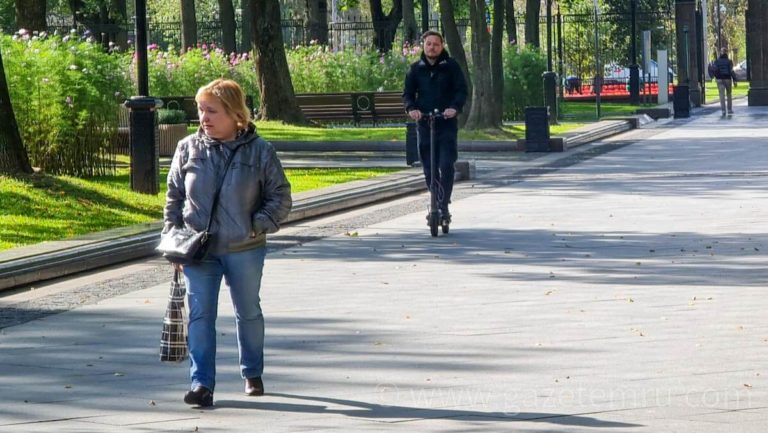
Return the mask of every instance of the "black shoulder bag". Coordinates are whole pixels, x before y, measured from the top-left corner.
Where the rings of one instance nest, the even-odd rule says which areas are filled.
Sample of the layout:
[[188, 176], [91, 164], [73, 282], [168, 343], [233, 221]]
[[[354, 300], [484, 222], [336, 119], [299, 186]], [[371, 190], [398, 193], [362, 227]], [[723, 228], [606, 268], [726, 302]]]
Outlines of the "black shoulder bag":
[[234, 149], [226, 161], [224, 172], [219, 180], [213, 200], [206, 229], [200, 232], [196, 232], [186, 227], [173, 227], [167, 232], [161, 235], [161, 240], [156, 250], [163, 254], [163, 257], [172, 263], [184, 265], [191, 264], [203, 260], [207, 254], [210, 244], [210, 231], [215, 211], [216, 211], [222, 186], [231, 163], [235, 155], [242, 145], [242, 143]]

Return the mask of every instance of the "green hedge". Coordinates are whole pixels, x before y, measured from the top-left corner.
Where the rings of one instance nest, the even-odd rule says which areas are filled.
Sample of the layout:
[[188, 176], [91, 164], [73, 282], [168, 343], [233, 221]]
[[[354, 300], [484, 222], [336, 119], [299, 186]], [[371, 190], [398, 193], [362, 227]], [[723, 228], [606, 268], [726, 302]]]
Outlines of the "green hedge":
[[12, 37], [0, 35], [0, 41], [10, 94], [22, 137], [33, 165], [51, 174], [67, 174], [77, 176], [107, 175], [114, 169], [112, 143], [116, 133], [118, 103], [125, 99], [130, 90], [126, 56], [106, 54], [99, 45], [71, 36], [34, 36], [23, 32]]

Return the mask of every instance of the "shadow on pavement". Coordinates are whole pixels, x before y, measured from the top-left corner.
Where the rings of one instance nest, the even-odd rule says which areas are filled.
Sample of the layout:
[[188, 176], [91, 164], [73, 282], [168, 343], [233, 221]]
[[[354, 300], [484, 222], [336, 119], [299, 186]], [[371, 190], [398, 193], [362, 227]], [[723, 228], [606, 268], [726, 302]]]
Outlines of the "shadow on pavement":
[[597, 428], [632, 428], [641, 426], [637, 424], [607, 421], [602, 421], [596, 418], [575, 414], [538, 413], [528, 412], [515, 413], [474, 411], [470, 410], [430, 408], [425, 408], [369, 403], [360, 401], [280, 393], [268, 393], [269, 396], [313, 402], [324, 403], [335, 406], [346, 406], [350, 409], [334, 409], [322, 404], [302, 404], [247, 401], [217, 400], [215, 405], [220, 408], [236, 408], [286, 412], [325, 414], [335, 414], [353, 417], [383, 420], [392, 419], [405, 419], [409, 421], [443, 419], [477, 422], [485, 421], [490, 422], [506, 421], [511, 422], [541, 422], [565, 426], [577, 426]]
[[[768, 277], [768, 269], [765, 265], [768, 235], [735, 233], [713, 235], [691, 232], [646, 233], [627, 231], [566, 231], [465, 228], [453, 228], [449, 235], [431, 239], [425, 228], [420, 232], [390, 233], [383, 227], [379, 233], [354, 237], [337, 237], [309, 243], [272, 256], [268, 260], [301, 259], [351, 264], [339, 272], [354, 271], [354, 263], [387, 262], [418, 264], [423, 261], [448, 265], [452, 263], [472, 265], [475, 273], [524, 282], [550, 280], [558, 277], [563, 281], [603, 284], [661, 285], [696, 284], [706, 285], [719, 284], [741, 287], [763, 286]], [[401, 270], [392, 272], [391, 279], [410, 272], [404, 265]], [[499, 265], [504, 265], [504, 271], [499, 272]]]

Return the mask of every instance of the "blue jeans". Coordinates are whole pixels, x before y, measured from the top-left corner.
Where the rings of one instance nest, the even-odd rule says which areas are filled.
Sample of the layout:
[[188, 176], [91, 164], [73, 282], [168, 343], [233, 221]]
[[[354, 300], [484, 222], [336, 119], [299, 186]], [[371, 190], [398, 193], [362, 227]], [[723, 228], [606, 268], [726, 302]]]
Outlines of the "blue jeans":
[[184, 266], [184, 273], [188, 296], [189, 312], [188, 341], [191, 365], [190, 369], [191, 389], [203, 386], [213, 391], [215, 387], [216, 357], [216, 332], [215, 325], [217, 317], [219, 291], [223, 277], [229, 289], [234, 308], [241, 374], [243, 378], [261, 377], [263, 370], [264, 320], [260, 304], [259, 294], [266, 251], [266, 246], [245, 251], [218, 255], [210, 255], [203, 261], [198, 264]]

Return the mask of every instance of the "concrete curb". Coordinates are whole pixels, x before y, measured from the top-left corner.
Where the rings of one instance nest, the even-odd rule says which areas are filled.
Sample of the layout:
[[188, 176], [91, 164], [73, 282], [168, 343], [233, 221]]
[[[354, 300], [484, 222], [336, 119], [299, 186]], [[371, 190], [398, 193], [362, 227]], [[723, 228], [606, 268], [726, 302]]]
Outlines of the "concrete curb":
[[[154, 255], [162, 226], [161, 222], [137, 225], [132, 228], [111, 230], [66, 241], [52, 242], [14, 249], [0, 255], [0, 290], [68, 275], [75, 273]], [[424, 190], [425, 186], [421, 169], [407, 169], [400, 172], [378, 177], [373, 180], [363, 180], [317, 191], [297, 195], [294, 207], [284, 223], [286, 224]]]
[[[0, 253], [0, 291], [45, 280], [154, 255], [162, 223], [156, 222], [88, 235], [65, 241], [51, 242], [14, 249]], [[358, 181], [296, 195], [293, 208], [285, 223], [292, 223], [306, 219], [425, 190], [425, 186], [420, 168], [412, 168], [396, 173], [367, 180]], [[309, 143], [273, 142], [278, 150], [289, 151], [311, 150], [316, 151], [405, 151], [405, 142], [381, 142], [365, 143], [355, 142]], [[600, 122], [580, 128], [567, 135], [568, 148], [632, 129], [634, 124], [626, 119]], [[460, 151], [517, 151], [517, 143], [473, 141], [461, 143]], [[472, 173], [472, 166], [459, 173]]]

